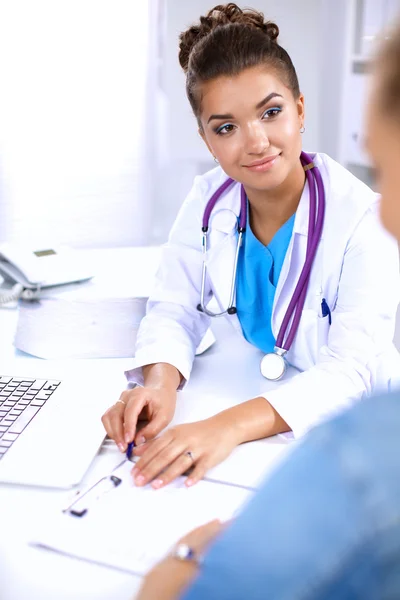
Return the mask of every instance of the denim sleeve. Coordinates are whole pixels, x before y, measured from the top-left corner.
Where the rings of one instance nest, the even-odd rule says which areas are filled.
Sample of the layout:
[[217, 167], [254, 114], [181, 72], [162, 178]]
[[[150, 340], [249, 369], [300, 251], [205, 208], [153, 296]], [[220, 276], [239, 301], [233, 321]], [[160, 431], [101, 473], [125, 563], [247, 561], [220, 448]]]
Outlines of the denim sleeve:
[[392, 396], [364, 401], [343, 415], [311, 432], [276, 473], [270, 477], [237, 519], [211, 546], [197, 578], [183, 596], [181, 600], [337, 600], [370, 600], [400, 598], [400, 393]]

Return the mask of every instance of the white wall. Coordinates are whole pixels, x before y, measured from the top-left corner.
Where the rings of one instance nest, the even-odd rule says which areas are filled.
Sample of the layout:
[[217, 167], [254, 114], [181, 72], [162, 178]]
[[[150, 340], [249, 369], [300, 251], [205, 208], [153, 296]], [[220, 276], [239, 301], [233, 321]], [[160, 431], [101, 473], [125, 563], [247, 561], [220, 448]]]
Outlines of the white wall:
[[[164, 156], [159, 183], [155, 198], [157, 213], [155, 236], [161, 240], [165, 239], [168, 231], [185, 196], [190, 188], [194, 175], [203, 172], [214, 165], [207, 150], [197, 134], [197, 126], [185, 93], [185, 77], [178, 63], [178, 35], [216, 4], [209, 0], [192, 0], [186, 3], [179, 0], [166, 0], [166, 31], [163, 74], [163, 83], [166, 95], [167, 122], [165, 135], [168, 142], [168, 155]], [[294, 63], [306, 101], [306, 131], [303, 138], [304, 149], [317, 150], [319, 145], [319, 100], [320, 18], [321, 0], [254, 0], [245, 4], [238, 2], [242, 6], [248, 6], [264, 12], [265, 18], [276, 22], [281, 30], [280, 42], [288, 51]]]
[[342, 112], [345, 108], [343, 102], [346, 70], [351, 40], [351, 0], [335, 0], [334, 4], [331, 0], [320, 0], [319, 52], [320, 56], [319, 69], [314, 72], [314, 77], [319, 80], [319, 143], [319, 150], [328, 154], [336, 160], [340, 160], [341, 134], [341, 126]]
[[[78, 246], [120, 246], [164, 241], [195, 175], [215, 166], [197, 132], [197, 126], [185, 94], [185, 78], [178, 62], [178, 34], [216, 4], [209, 0], [145, 0], [139, 4], [131, 0], [0, 0], [0, 74], [2, 85], [0, 97], [0, 240], [58, 241]], [[304, 149], [325, 151], [338, 159], [340, 114], [342, 110], [344, 62], [348, 38], [348, 7], [354, 0], [255, 0], [248, 3], [280, 26], [280, 42], [292, 57], [306, 101], [306, 131], [303, 138]]]
[[152, 139], [146, 113], [153, 96], [148, 93], [153, 70], [148, 67], [149, 31], [157, 32], [155, 19], [149, 22], [153, 1], [137, 3], [130, 0], [0, 0], [0, 241], [68, 243], [75, 247], [143, 244], [149, 237], [152, 177], [149, 173], [153, 151], [148, 141]]

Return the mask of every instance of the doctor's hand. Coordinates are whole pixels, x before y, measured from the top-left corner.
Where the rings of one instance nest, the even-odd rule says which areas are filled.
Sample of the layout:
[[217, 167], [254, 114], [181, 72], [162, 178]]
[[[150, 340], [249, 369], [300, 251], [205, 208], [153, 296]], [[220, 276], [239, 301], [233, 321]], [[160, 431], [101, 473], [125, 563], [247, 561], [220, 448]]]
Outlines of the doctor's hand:
[[132, 471], [136, 486], [143, 486], [152, 480], [152, 486], [156, 489], [163, 487], [193, 466], [193, 471], [185, 482], [187, 486], [192, 485], [204, 477], [207, 470], [224, 460], [239, 443], [236, 431], [233, 427], [229, 427], [223, 419], [222, 413], [202, 421], [179, 425], [171, 428], [156, 439], [143, 444], [133, 450], [134, 455], [140, 457]]
[[[176, 368], [166, 363], [143, 366], [144, 387], [137, 387], [131, 390], [124, 391], [117, 402], [103, 414], [102, 421], [107, 433], [116, 443], [122, 452], [126, 451], [128, 443], [135, 441], [136, 445], [141, 444], [157, 435], [169, 424], [173, 417], [176, 404], [176, 392], [182, 377]], [[137, 428], [138, 421], [149, 421], [139, 432]]]

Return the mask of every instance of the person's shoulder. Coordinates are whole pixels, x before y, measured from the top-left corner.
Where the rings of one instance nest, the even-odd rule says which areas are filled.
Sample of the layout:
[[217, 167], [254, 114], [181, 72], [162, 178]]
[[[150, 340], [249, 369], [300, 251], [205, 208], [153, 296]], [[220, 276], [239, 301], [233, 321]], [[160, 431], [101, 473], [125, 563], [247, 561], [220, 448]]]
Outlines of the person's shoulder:
[[379, 195], [347, 169], [328, 155], [323, 153], [316, 153], [314, 156], [314, 162], [320, 171], [323, 179], [327, 199], [327, 203], [333, 202], [337, 205], [342, 202], [345, 205], [347, 210], [352, 207], [357, 211], [365, 211], [379, 202]]
[[227, 176], [220, 167], [216, 167], [202, 174], [198, 174], [194, 178], [192, 186], [190, 190], [187, 194], [181, 206], [181, 208], [186, 214], [188, 210], [196, 212], [204, 210], [205, 206], [212, 195], [226, 180]]
[[197, 175], [195, 179], [195, 185], [205, 198], [207, 201], [211, 195], [229, 178], [219, 165], [218, 166], [200, 175]]
[[185, 238], [188, 245], [190, 245], [190, 224], [201, 227], [204, 211], [208, 202], [215, 191], [225, 182], [228, 177], [224, 172], [219, 166], [195, 177], [192, 187], [181, 206], [170, 233], [170, 240], [174, 239], [177, 234], [181, 240]]
[[[400, 391], [393, 392], [380, 395], [374, 395], [357, 402], [349, 409], [339, 414], [321, 427], [325, 436], [329, 432], [337, 443], [343, 442], [343, 448], [349, 456], [359, 456], [361, 460], [368, 461], [370, 466], [377, 466], [376, 461], [390, 462], [393, 458], [396, 463], [396, 476], [400, 467], [400, 459], [398, 453], [393, 450], [397, 443], [400, 424]], [[381, 468], [385, 468], [382, 463]]]

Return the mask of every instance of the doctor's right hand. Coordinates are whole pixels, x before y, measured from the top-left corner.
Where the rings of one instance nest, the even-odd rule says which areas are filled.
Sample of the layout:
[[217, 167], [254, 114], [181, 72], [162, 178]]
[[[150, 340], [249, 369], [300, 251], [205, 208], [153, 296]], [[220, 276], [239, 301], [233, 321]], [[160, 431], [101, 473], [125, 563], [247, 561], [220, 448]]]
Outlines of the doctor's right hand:
[[[106, 411], [102, 418], [102, 422], [109, 437], [115, 441], [121, 452], [125, 452], [129, 443], [133, 441], [138, 445], [154, 438], [169, 424], [174, 415], [176, 403], [176, 392], [182, 377], [179, 371], [171, 365], [166, 363], [159, 363], [143, 367], [144, 381], [144, 387], [136, 387], [131, 390], [123, 391], [118, 401]], [[138, 421], [144, 420], [148, 422], [141, 430], [137, 429]]]
[[[176, 398], [176, 391], [165, 389], [156, 389], [144, 387], [137, 387], [131, 390], [122, 392], [118, 401], [106, 411], [102, 418], [102, 422], [109, 437], [115, 441], [121, 452], [125, 452], [129, 443], [134, 440], [137, 446], [157, 436], [171, 421], [175, 412]], [[147, 425], [138, 431], [137, 427], [138, 421], [148, 421]]]

